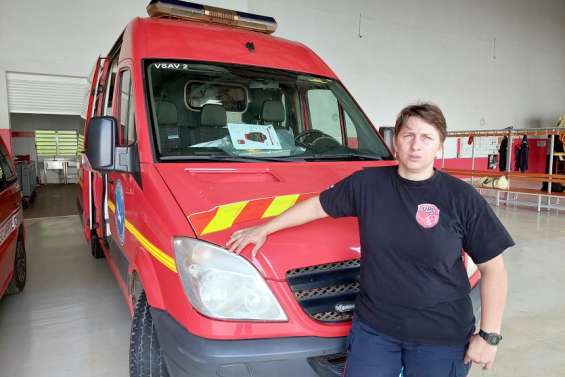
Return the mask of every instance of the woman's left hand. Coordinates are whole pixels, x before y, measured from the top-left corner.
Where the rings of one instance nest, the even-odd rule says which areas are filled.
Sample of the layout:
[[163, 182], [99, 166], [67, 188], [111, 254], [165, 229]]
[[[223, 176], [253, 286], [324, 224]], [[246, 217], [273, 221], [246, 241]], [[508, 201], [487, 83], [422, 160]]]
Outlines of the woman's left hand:
[[471, 362], [483, 365], [483, 369], [487, 370], [491, 369], [496, 357], [497, 350], [497, 346], [490, 345], [482, 338], [477, 334], [476, 334], [471, 337], [470, 341], [469, 346], [465, 355], [464, 359], [465, 365]]

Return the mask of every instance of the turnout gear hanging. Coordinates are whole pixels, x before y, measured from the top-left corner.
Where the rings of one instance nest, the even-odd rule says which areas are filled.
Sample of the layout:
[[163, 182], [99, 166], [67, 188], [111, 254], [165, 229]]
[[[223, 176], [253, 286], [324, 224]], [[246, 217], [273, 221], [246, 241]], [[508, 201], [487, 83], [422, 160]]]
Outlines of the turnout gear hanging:
[[524, 135], [522, 140], [520, 144], [517, 148], [516, 159], [516, 170], [521, 171], [519, 172], [524, 172], [528, 170], [528, 162], [529, 146], [528, 142], [527, 135]]

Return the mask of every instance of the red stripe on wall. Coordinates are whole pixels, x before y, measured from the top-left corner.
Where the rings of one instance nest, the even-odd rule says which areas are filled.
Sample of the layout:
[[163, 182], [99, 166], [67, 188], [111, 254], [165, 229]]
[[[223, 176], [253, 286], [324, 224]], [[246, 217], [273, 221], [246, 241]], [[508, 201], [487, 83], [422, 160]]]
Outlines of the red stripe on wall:
[[[527, 172], [532, 173], [546, 173], [546, 147], [547, 139], [543, 138], [531, 138], [529, 141], [529, 167]], [[444, 161], [444, 165], [445, 169], [459, 169], [470, 170], [472, 165], [472, 158], [446, 158]], [[514, 138], [512, 146], [511, 171], [516, 171], [515, 166], [516, 161], [517, 147], [521, 143], [521, 138]], [[476, 170], [488, 170], [488, 158], [484, 157], [475, 157], [474, 168]], [[435, 160], [434, 166], [439, 170], [441, 167], [441, 158]], [[466, 142], [466, 138], [458, 141], [458, 153], [459, 155], [460, 145], [459, 141]], [[495, 170], [498, 171], [498, 164]]]
[[12, 131], [11, 134], [12, 137], [26, 137], [31, 138], [35, 137], [35, 132], [33, 131]]

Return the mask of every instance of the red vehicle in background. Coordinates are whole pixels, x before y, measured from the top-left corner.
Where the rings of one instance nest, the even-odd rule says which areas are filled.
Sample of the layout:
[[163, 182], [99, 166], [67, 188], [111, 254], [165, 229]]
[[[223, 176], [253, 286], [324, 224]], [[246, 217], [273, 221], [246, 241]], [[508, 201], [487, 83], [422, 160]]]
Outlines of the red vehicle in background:
[[[247, 248], [239, 257], [223, 247], [234, 230], [257, 224], [280, 213], [356, 171], [368, 167], [396, 165], [395, 160], [372, 124], [329, 67], [309, 47], [270, 35], [277, 25], [273, 18], [172, 0], [152, 1], [147, 8], [151, 17], [131, 20], [107, 56], [99, 59], [93, 72], [79, 198], [85, 234], [95, 258], [105, 257], [117, 280], [133, 316], [130, 355], [130, 376], [340, 376], [344, 360], [344, 347], [359, 286], [360, 247], [356, 219], [325, 219], [272, 235], [256, 259]], [[270, 138], [253, 144], [253, 149], [239, 142], [260, 131]], [[463, 259], [460, 268], [467, 266], [472, 286], [477, 285], [477, 269]]]
[[15, 169], [5, 146], [0, 137], [0, 298], [6, 294], [13, 294], [21, 292], [24, 289], [26, 281], [26, 263], [25, 240], [25, 232], [23, 223], [22, 200], [22, 195], [17, 179]]

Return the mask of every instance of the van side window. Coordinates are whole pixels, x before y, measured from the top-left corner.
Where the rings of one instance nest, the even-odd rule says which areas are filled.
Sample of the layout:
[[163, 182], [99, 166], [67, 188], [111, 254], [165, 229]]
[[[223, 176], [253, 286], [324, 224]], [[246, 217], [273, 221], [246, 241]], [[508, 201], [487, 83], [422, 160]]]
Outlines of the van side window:
[[358, 137], [354, 122], [351, 119], [349, 115], [346, 111], [343, 111], [346, 129], [346, 134], [347, 138], [346, 142], [348, 147], [352, 149], [358, 149], [359, 147]]
[[337, 99], [333, 93], [327, 89], [312, 89], [307, 92], [307, 97], [309, 106], [311, 125], [312, 129], [319, 130], [332, 137], [341, 144], [343, 139], [339, 113], [339, 107]]
[[129, 70], [125, 70], [120, 73], [120, 81], [118, 122], [120, 126], [119, 137], [120, 145], [125, 146], [132, 144], [135, 140], [134, 104], [132, 96], [132, 91], [131, 74]]
[[117, 65], [117, 58], [112, 64], [109, 74], [109, 78], [106, 84], [106, 92], [105, 97], [104, 114], [102, 115], [109, 116], [113, 116], [113, 108], [112, 110], [113, 102], [114, 88], [114, 84], [116, 80], [116, 76], [118, 64]]
[[92, 109], [92, 113], [89, 115], [92, 117], [98, 115], [99, 100], [101, 96], [105, 93], [101, 90], [101, 81], [103, 72], [104, 64], [100, 64], [95, 68], [98, 72], [96, 73], [98, 74], [97, 81], [95, 86], [94, 101]]
[[6, 180], [4, 171], [3, 164], [0, 163], [0, 189], [1, 191], [4, 187], [5, 182]]

